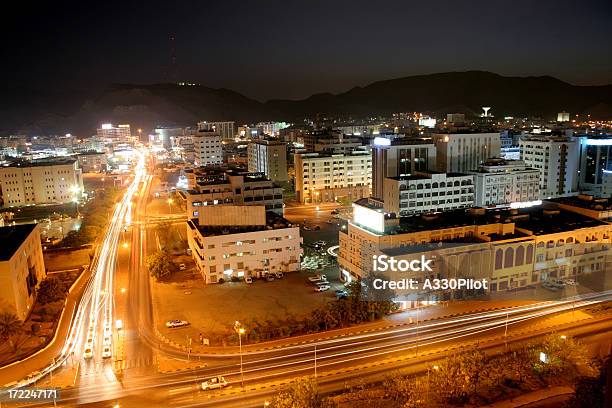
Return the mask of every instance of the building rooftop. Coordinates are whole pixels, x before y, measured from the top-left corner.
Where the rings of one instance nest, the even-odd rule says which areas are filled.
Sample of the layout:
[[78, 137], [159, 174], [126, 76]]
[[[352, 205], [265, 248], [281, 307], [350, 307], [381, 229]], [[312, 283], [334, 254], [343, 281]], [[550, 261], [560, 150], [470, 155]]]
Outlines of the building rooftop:
[[233, 226], [203, 226], [199, 224], [198, 219], [193, 219], [188, 221], [188, 227], [192, 229], [197, 229], [203, 237], [254, 232], [261, 231], [282, 229], [295, 226], [283, 217], [271, 211], [267, 211], [265, 214], [266, 218], [266, 225]]
[[22, 168], [35, 167], [49, 166], [60, 165], [70, 165], [74, 164], [77, 160], [73, 158], [63, 157], [59, 158], [49, 158], [38, 160], [30, 160], [32, 161], [24, 160], [20, 160], [14, 161], [3, 167], [24, 167]]
[[550, 199], [545, 200], [548, 202], [576, 207], [594, 211], [608, 211], [612, 210], [612, 198], [599, 198], [589, 195], [577, 195], [579, 196], [562, 197]]
[[0, 246], [0, 261], [7, 261], [12, 257], [19, 247], [36, 227], [38, 224], [21, 224], [12, 226], [0, 227], [0, 242], [2, 243]]
[[427, 171], [420, 171], [416, 173], [405, 176], [401, 176], [389, 177], [388, 178], [401, 181], [406, 180], [427, 180], [431, 179], [433, 175], [445, 174], [447, 178], [456, 177], [465, 177], [469, 176], [469, 174], [454, 172], [445, 172], [433, 171], [429, 170]]

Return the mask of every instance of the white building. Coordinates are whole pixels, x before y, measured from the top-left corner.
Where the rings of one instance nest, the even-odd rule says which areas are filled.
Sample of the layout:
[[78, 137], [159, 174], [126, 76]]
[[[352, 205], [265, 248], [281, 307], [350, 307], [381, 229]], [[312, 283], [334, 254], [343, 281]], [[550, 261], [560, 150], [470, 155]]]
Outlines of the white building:
[[404, 216], [417, 213], [430, 212], [439, 212], [462, 208], [472, 207], [474, 203], [474, 195], [473, 176], [465, 174], [457, 173], [420, 172], [407, 176], [386, 178], [384, 192], [384, 210], [388, 213], [393, 213], [399, 216]]
[[212, 206], [203, 208], [198, 218], [188, 221], [187, 233], [189, 246], [197, 267], [206, 283], [217, 283], [235, 278], [241, 279], [247, 277], [262, 277], [268, 274], [280, 272], [286, 273], [300, 270], [300, 257], [302, 253], [299, 227], [291, 224], [285, 219], [272, 212], [266, 212], [264, 206]]
[[82, 174], [77, 159], [60, 159], [25, 162], [17, 162], [0, 168], [0, 185], [4, 207], [44, 204], [68, 203], [79, 199], [83, 192]]
[[290, 124], [283, 122], [259, 122], [257, 125], [258, 132], [261, 134], [271, 136], [279, 136], [281, 130], [286, 128], [290, 126]]
[[557, 116], [557, 122], [569, 122], [570, 120], [570, 115], [568, 112], [562, 111], [564, 112], [559, 112]]
[[193, 135], [193, 144], [195, 152], [194, 165], [199, 166], [217, 165], [223, 163], [223, 159], [222, 138], [219, 132], [213, 130], [200, 129]]
[[578, 142], [574, 137], [556, 136], [529, 136], [520, 139], [521, 160], [523, 160], [528, 167], [538, 169], [540, 173], [540, 194], [542, 198], [555, 197], [571, 194], [577, 191], [580, 151]]
[[370, 148], [365, 147], [348, 154], [341, 154], [325, 155], [318, 153], [307, 153], [295, 154], [295, 187], [298, 200], [302, 203], [334, 202], [339, 199], [347, 199], [351, 201], [371, 195], [372, 156]]
[[319, 138], [314, 145], [314, 151], [317, 152], [329, 154], [347, 154], [358, 148], [362, 145], [361, 139], [354, 137], [346, 136], [341, 133], [334, 133], [328, 138]]
[[597, 196], [610, 197], [612, 194], [612, 187], [610, 184], [612, 181], [612, 137], [608, 136], [582, 136], [577, 139], [580, 144], [580, 170], [579, 189], [583, 192], [589, 192]]
[[249, 143], [248, 148], [248, 170], [251, 172], [259, 172], [264, 173], [267, 177], [273, 181], [283, 182], [288, 180], [287, 167], [287, 147], [285, 143], [278, 141], [262, 140]]
[[465, 172], [477, 169], [480, 164], [490, 157], [500, 157], [500, 146], [501, 142], [499, 133], [447, 133], [445, 134], [433, 134], [432, 137], [436, 147], [437, 163], [437, 170], [441, 172]]
[[474, 177], [475, 191], [475, 205], [481, 207], [533, 202], [540, 199], [540, 170], [527, 167], [523, 161], [519, 160], [508, 160], [497, 158], [491, 158], [479, 167], [478, 171], [470, 172]]
[[19, 319], [25, 320], [30, 313], [36, 297], [36, 290], [39, 284], [46, 276], [41, 242], [40, 229], [37, 224], [22, 224], [12, 226], [0, 227], [0, 269], [0, 309], [15, 313]]
[[102, 124], [100, 128], [97, 129], [97, 136], [103, 139], [115, 141], [128, 141], [131, 136], [130, 124], [121, 124], [116, 127], [111, 124], [107, 123], [108, 124]]
[[98, 173], [106, 171], [108, 168], [108, 163], [106, 153], [102, 152], [92, 151], [87, 152], [83, 152], [76, 155], [79, 165], [83, 173]]
[[187, 180], [188, 191], [184, 191], [188, 218], [199, 218], [200, 210], [203, 206], [228, 205], [253, 205], [264, 206], [267, 211], [273, 211], [283, 215], [283, 189], [270, 180], [262, 173], [241, 172], [232, 170], [220, 171], [216, 170], [204, 171], [197, 169], [184, 169], [183, 174]]
[[222, 140], [234, 139], [236, 135], [235, 126], [235, 121], [231, 121], [211, 122], [203, 121], [198, 123], [198, 131], [216, 131], [220, 135]]

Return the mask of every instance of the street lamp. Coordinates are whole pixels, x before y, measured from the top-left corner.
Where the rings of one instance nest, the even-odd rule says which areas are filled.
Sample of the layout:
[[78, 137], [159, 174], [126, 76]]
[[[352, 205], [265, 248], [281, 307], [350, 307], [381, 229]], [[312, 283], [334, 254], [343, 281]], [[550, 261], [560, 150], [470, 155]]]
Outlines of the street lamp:
[[172, 215], [172, 211], [171, 204], [173, 203], [173, 199], [169, 198], [167, 201], [169, 206], [170, 215]]
[[244, 385], [243, 366], [242, 346], [241, 339], [242, 335], [245, 334], [245, 329], [244, 329], [239, 321], [235, 321], [234, 328], [239, 337], [240, 360], [241, 385], [242, 389], [244, 389]]

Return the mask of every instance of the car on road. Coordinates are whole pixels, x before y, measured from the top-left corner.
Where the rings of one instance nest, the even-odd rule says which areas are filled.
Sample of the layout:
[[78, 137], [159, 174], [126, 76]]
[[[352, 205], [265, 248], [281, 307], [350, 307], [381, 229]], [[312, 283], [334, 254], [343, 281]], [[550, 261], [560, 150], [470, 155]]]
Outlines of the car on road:
[[179, 264], [179, 270], [184, 271], [186, 269], [186, 265], [184, 263], [180, 263], [182, 264]]
[[102, 358], [107, 359], [105, 358], [110, 358], [112, 354], [110, 346], [104, 346], [102, 353]]
[[226, 380], [225, 380], [223, 376], [218, 376], [209, 379], [201, 383], [201, 387], [203, 391], [214, 389], [218, 389], [226, 387], [228, 384]]
[[327, 245], [327, 242], [323, 240], [319, 240], [314, 243], [316, 245], [318, 245], [322, 247]]
[[245, 283], [250, 284], [254, 283], [253, 282], [253, 281], [252, 277], [249, 276], [245, 278]]
[[86, 348], [83, 355], [84, 359], [91, 359], [93, 356], [93, 352], [92, 348], [88, 347], [89, 348]]
[[314, 283], [315, 282], [320, 281], [327, 280], [326, 275], [322, 274], [324, 275], [319, 275], [313, 276], [308, 278], [309, 281]]
[[103, 345], [108, 346], [112, 345], [111, 344], [111, 337], [109, 336], [105, 336], [103, 340]]
[[314, 282], [312, 283], [316, 286], [327, 285], [329, 284], [329, 281], [327, 280], [322, 280], [320, 281]]
[[335, 291], [336, 297], [338, 299], [344, 299], [348, 297], [348, 291], [340, 289]]
[[176, 328], [180, 327], [187, 326], [190, 324], [188, 321], [178, 320], [171, 320], [166, 322], [166, 327], [171, 328]]
[[544, 282], [543, 284], [542, 282], [542, 287], [549, 290], [554, 291], [560, 290], [559, 289], [558, 287], [553, 285], [552, 283], [548, 282]]
[[274, 275], [276, 279], [282, 279], [284, 276], [282, 272], [276, 272]]
[[326, 291], [330, 289], [330, 285], [326, 284], [324, 285], [319, 285], [314, 288], [315, 292], [321, 292]]
[[318, 231], [322, 228], [318, 225], [315, 225], [313, 229], [314, 231]]
[[312, 229], [312, 228], [306, 225], [304, 225], [302, 226], [303, 230], [307, 231], [311, 231]]

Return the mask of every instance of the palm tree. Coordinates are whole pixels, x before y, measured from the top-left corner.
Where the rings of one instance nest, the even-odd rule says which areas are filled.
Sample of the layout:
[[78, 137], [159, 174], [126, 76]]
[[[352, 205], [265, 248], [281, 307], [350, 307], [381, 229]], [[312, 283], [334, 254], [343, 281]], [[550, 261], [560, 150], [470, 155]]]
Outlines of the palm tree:
[[23, 323], [14, 313], [5, 311], [0, 313], [0, 338], [4, 341], [8, 340], [12, 349], [14, 346], [11, 337], [21, 333], [23, 329]]

